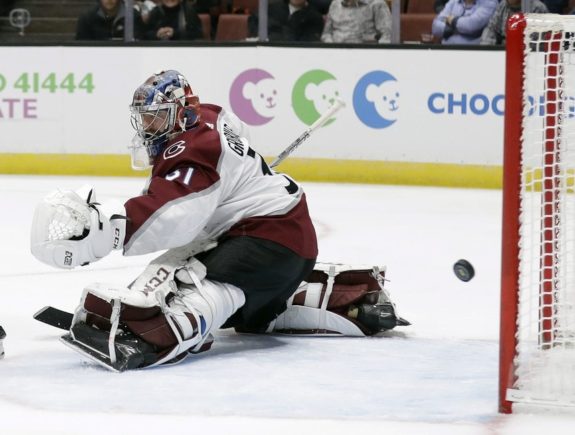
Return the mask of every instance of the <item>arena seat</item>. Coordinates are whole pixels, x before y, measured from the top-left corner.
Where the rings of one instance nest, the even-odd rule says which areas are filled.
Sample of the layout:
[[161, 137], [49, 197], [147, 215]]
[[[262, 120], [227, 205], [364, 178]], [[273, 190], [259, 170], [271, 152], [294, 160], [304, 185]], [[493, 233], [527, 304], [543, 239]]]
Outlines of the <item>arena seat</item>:
[[203, 39], [208, 41], [211, 40], [211, 16], [208, 14], [197, 14], [200, 19], [202, 26]]
[[218, 24], [216, 31], [215, 40], [218, 41], [244, 41], [248, 36], [248, 15], [238, 14], [220, 14]]
[[259, 0], [232, 0], [232, 11], [236, 13], [240, 12], [247, 14], [257, 13], [259, 5]]
[[411, 13], [424, 14], [431, 13], [435, 13], [434, 8], [434, 4], [433, 0], [408, 0], [406, 13]]
[[[400, 5], [400, 12], [402, 13], [406, 12], [406, 5], [408, 1], [409, 0], [401, 0]], [[386, 0], [386, 4], [387, 3], [389, 8], [392, 9], [392, 0]]]
[[[400, 24], [401, 28], [400, 37], [401, 42], [422, 42], [422, 34], [431, 35], [432, 29], [432, 23], [436, 14], [433, 13], [429, 14], [421, 14], [409, 13], [407, 14], [402, 14]], [[431, 43], [436, 41], [430, 41]]]

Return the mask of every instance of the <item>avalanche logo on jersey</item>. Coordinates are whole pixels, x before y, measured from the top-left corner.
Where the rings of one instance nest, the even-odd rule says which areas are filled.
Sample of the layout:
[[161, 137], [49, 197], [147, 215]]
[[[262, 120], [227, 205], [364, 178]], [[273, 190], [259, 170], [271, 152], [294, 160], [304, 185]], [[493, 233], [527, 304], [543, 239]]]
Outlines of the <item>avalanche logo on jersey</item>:
[[230, 104], [233, 111], [242, 121], [249, 125], [256, 126], [265, 124], [269, 122], [274, 118], [276, 109], [278, 92], [274, 77], [267, 71], [259, 69], [250, 69], [239, 74], [232, 84], [230, 90]]
[[387, 72], [376, 70], [368, 73], [363, 76], [356, 85], [353, 95], [353, 103], [354, 109], [359, 119], [367, 126], [376, 129], [387, 128], [396, 122], [399, 110], [399, 99], [400, 95], [396, 78]]
[[185, 142], [183, 141], [178, 141], [168, 147], [164, 150], [163, 156], [165, 160], [175, 157], [180, 154], [185, 150]]

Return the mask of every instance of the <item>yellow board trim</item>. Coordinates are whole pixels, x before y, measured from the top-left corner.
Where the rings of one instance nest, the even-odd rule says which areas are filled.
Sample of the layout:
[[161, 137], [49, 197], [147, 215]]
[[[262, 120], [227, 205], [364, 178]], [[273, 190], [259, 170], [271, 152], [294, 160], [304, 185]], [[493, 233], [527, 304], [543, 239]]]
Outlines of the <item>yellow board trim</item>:
[[0, 173], [9, 174], [50, 175], [82, 175], [105, 176], [144, 176], [149, 173], [146, 171], [135, 171], [131, 169], [130, 157], [126, 155], [97, 154], [93, 155], [83, 154], [0, 154]]
[[299, 180], [325, 182], [406, 185], [459, 187], [488, 188], [498, 189], [502, 187], [502, 166], [445, 164], [441, 163], [423, 163], [351, 160], [313, 159], [292, 158], [278, 166], [277, 170], [288, 174]]
[[[502, 166], [429, 163], [394, 162], [382, 161], [352, 160], [318, 159], [298, 158], [292, 157], [277, 167], [278, 171], [288, 174], [301, 181], [380, 184], [432, 186], [486, 188], [502, 188]], [[0, 173], [9, 174], [120, 176], [147, 176], [149, 171], [135, 171], [130, 168], [130, 156], [102, 154], [93, 155], [79, 154], [5, 154], [0, 154]]]

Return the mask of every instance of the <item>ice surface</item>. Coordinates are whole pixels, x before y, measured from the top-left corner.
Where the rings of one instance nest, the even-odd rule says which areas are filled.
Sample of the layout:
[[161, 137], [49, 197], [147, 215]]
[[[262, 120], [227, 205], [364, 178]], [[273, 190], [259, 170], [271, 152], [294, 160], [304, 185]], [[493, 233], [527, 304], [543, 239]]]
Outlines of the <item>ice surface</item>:
[[[244, 434], [490, 434], [575, 434], [575, 419], [569, 416], [529, 415], [498, 416], [497, 397], [501, 191], [328, 184], [304, 184], [313, 218], [320, 238], [320, 261], [387, 265], [388, 287], [402, 315], [414, 324], [386, 337], [361, 339], [237, 335], [229, 331], [220, 332], [213, 350], [174, 367], [114, 374], [86, 361], [57, 341], [61, 332], [32, 320], [32, 313], [48, 304], [72, 311], [85, 284], [96, 281], [125, 284], [131, 281], [153, 256], [124, 257], [116, 253], [88, 267], [72, 271], [59, 271], [39, 263], [29, 254], [29, 232], [34, 205], [49, 191], [56, 188], [76, 188], [87, 182], [95, 184], [99, 201], [124, 200], [138, 193], [143, 185], [143, 179], [115, 178], [0, 176], [0, 321], [9, 336], [5, 339], [6, 358], [0, 362], [0, 434], [42, 433], [57, 434], [201, 433]], [[477, 276], [466, 284], [454, 277], [452, 264], [462, 257], [474, 264]]]

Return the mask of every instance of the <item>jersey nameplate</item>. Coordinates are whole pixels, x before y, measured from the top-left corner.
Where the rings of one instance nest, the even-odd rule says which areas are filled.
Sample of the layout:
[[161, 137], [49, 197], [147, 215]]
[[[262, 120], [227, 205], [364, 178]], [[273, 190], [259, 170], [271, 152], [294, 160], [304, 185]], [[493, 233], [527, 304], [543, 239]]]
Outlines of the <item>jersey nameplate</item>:
[[245, 145], [240, 138], [228, 125], [224, 123], [223, 128], [224, 135], [230, 149], [240, 156], [243, 157], [245, 153]]

